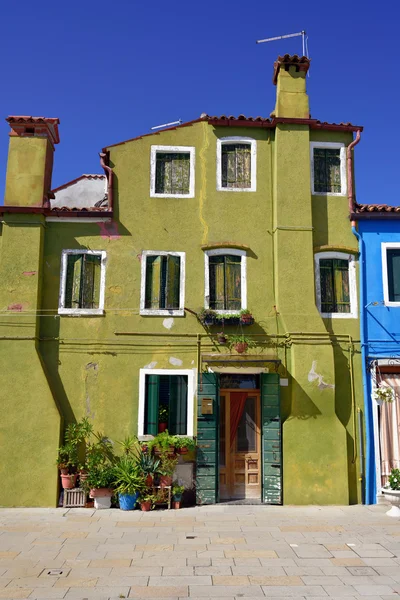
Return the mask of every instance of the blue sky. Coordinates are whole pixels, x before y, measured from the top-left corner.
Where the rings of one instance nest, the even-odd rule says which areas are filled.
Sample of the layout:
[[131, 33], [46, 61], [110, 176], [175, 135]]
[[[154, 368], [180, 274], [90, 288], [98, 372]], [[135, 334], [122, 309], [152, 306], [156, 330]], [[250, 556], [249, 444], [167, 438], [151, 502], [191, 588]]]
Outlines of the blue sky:
[[3, 60], [3, 84], [0, 99], [0, 190], [4, 189], [8, 142], [8, 126], [3, 119], [9, 114], [59, 117], [61, 142], [56, 149], [53, 188], [84, 173], [101, 173], [97, 155], [102, 147], [149, 131], [151, 126], [179, 119], [191, 120], [203, 113], [266, 116], [274, 109], [275, 89], [271, 80], [274, 61], [278, 54], [301, 53], [301, 38], [257, 45], [256, 39], [306, 30], [309, 36], [309, 48], [312, 64], [308, 87], [312, 117], [333, 122], [350, 121], [365, 127], [361, 142], [356, 149], [356, 169], [357, 201], [400, 204], [398, 177], [400, 88], [396, 45], [400, 8], [398, 3], [339, 0], [333, 3], [309, 0], [306, 4], [289, 0], [281, 4], [264, 0], [205, 0], [198, 2], [179, 0], [145, 2], [136, 0], [89, 0], [65, 2], [22, 1], [2, 3], [0, 49]]

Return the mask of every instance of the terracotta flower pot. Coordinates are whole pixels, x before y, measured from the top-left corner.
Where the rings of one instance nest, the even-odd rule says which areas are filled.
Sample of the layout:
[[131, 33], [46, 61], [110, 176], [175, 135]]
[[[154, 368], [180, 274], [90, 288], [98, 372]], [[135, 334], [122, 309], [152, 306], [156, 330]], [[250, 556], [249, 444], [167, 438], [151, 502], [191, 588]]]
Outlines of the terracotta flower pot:
[[145, 483], [146, 487], [152, 487], [153, 485], [154, 478], [153, 477], [151, 474], [148, 474], [146, 478]]
[[227, 335], [220, 333], [218, 334], [217, 335], [217, 340], [220, 345], [226, 345], [228, 341]]
[[173, 508], [176, 509], [180, 509], [180, 503], [182, 502], [178, 501], [173, 501]]
[[67, 467], [64, 467], [60, 468], [60, 473], [63, 475], [68, 475], [69, 473], [69, 468]]
[[164, 423], [162, 422], [158, 424], [158, 433], [162, 433], [163, 432], [167, 429], [168, 425], [168, 423]]
[[172, 482], [172, 477], [170, 476], [166, 476], [162, 475], [161, 477], [160, 475], [160, 487], [163, 488], [169, 486], [171, 486]]
[[89, 496], [90, 498], [105, 497], [111, 497], [113, 493], [113, 490], [109, 488], [94, 488], [90, 490]]
[[246, 325], [251, 325], [254, 323], [254, 319], [252, 315], [242, 315], [240, 318], [240, 320], [241, 324]]
[[180, 448], [177, 451], [178, 454], [183, 455], [188, 453], [188, 448], [184, 447]]
[[141, 503], [140, 501], [141, 510], [146, 512], [151, 510], [151, 501], [142, 501]]
[[240, 342], [236, 344], [235, 345], [234, 347], [237, 352], [241, 354], [246, 352], [248, 348], [248, 344], [245, 342]]
[[73, 489], [76, 485], [77, 474], [61, 474], [61, 481], [63, 489]]

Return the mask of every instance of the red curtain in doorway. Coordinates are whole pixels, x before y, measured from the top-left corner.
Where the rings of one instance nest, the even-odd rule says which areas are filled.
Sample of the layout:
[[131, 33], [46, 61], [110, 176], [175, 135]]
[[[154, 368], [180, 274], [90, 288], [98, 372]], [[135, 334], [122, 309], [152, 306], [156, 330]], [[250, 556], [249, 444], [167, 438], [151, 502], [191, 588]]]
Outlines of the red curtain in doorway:
[[232, 447], [243, 412], [248, 395], [247, 392], [231, 392], [230, 395], [230, 446]]

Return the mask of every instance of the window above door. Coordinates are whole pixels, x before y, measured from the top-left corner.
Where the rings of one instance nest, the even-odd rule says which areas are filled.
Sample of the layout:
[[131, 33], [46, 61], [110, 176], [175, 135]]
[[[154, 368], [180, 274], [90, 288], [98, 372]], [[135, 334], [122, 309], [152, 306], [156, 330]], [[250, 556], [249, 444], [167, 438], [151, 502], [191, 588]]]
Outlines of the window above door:
[[157, 315], [184, 316], [185, 267], [185, 252], [143, 251], [141, 263], [141, 288], [140, 311], [140, 315]]
[[247, 275], [246, 271], [247, 263], [246, 251], [234, 249], [222, 249], [209, 250], [205, 252], [205, 308], [213, 310], [219, 313], [232, 314], [247, 308]]

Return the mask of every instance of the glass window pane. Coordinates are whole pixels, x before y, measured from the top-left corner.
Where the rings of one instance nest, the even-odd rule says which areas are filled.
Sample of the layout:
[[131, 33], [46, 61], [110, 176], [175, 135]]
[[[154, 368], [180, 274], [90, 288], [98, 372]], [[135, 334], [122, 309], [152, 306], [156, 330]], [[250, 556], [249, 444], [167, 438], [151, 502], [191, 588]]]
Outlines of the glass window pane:
[[238, 428], [236, 437], [237, 445], [237, 452], [256, 452], [256, 397], [248, 397], [246, 401], [242, 416]]
[[389, 297], [389, 301], [394, 302], [400, 302], [400, 249], [388, 249], [387, 252], [387, 265], [388, 277]]
[[317, 193], [341, 193], [341, 172], [340, 168], [341, 164], [340, 155], [340, 149], [334, 149], [314, 148], [314, 191]]

